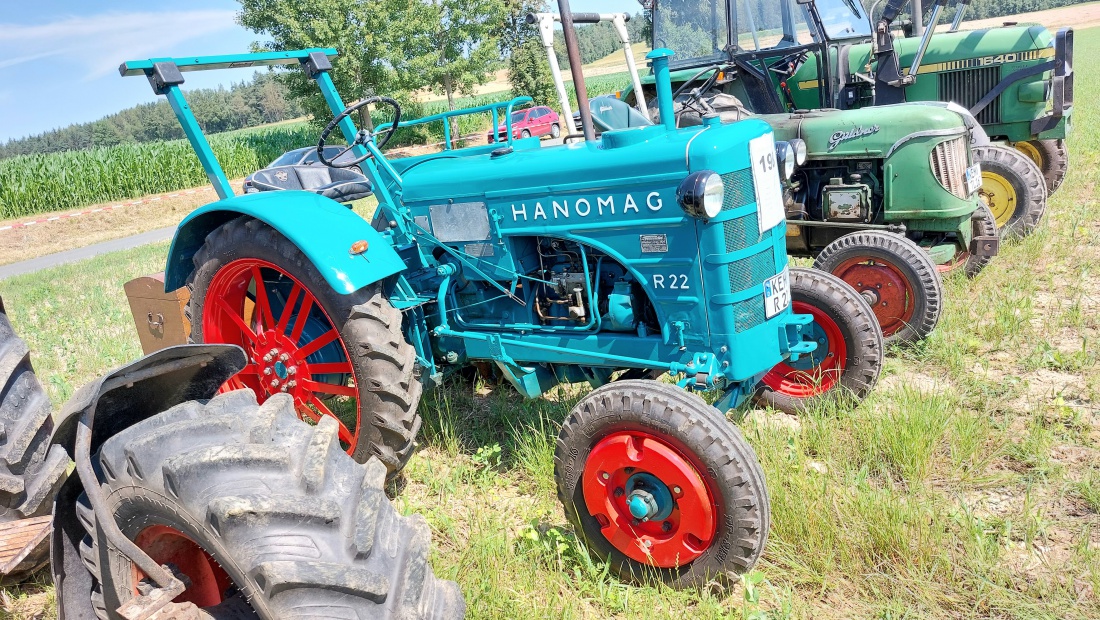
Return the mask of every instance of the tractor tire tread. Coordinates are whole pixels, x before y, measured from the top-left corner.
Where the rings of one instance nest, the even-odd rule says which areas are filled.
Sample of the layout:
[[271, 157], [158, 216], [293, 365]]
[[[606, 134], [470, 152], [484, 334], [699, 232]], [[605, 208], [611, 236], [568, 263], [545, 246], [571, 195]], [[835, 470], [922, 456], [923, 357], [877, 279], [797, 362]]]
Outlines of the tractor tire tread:
[[[337, 422], [324, 417], [313, 427], [298, 419], [291, 397], [279, 394], [258, 405], [250, 390], [222, 393], [205, 404], [185, 403], [124, 430], [104, 442], [97, 458], [118, 476], [102, 483], [119, 525], [133, 538], [144, 525], [149, 506], [172, 518], [217, 559], [261, 617], [461, 618], [466, 607], [455, 583], [436, 579], [428, 565], [431, 531], [422, 516], [402, 517], [384, 495], [387, 468], [374, 458], [363, 465], [348, 457], [336, 439]], [[113, 572], [110, 547], [91, 530], [91, 548], [80, 552], [96, 583], [92, 596], [102, 595], [103, 609], [117, 607], [131, 591], [128, 569]], [[209, 423], [212, 429], [199, 433], [173, 434], [195, 422]], [[131, 466], [138, 463], [142, 476]]]
[[1004, 238], [1020, 238], [1029, 235], [1037, 228], [1045, 214], [1048, 196], [1047, 185], [1042, 170], [1026, 155], [1017, 149], [1000, 145], [977, 146], [973, 150], [974, 159], [981, 163], [983, 171], [995, 172], [1008, 180], [1016, 179], [1015, 187], [1018, 204], [1013, 215], [1002, 229], [1000, 234]]

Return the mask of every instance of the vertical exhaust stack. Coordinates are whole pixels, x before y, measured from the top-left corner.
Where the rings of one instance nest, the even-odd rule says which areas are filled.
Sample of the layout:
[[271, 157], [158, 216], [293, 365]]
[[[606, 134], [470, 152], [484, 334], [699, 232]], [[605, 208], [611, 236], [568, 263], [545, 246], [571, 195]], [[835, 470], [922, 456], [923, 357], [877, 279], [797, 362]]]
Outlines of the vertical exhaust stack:
[[650, 62], [654, 76], [659, 109], [660, 121], [668, 130], [676, 130], [676, 122], [669, 66], [670, 58], [675, 54], [672, 50], [665, 48], [658, 48], [648, 53], [646, 57]]
[[558, 0], [559, 12], [562, 24], [564, 38], [579, 109], [583, 134], [586, 141], [591, 141], [595, 137], [591, 112], [588, 102], [587, 89], [584, 79], [578, 42], [576, 37], [569, 0]]

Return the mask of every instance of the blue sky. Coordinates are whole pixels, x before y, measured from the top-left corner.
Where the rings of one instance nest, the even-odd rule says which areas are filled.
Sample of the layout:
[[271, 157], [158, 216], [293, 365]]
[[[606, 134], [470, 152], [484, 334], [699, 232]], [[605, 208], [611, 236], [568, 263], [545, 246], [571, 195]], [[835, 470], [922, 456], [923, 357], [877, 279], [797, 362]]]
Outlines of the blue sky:
[[[0, 142], [76, 123], [91, 121], [129, 106], [156, 99], [144, 78], [120, 78], [116, 68], [125, 60], [164, 56], [202, 55], [247, 52], [251, 42], [260, 38], [234, 23], [239, 4], [234, 0], [36, 0], [32, 2], [5, 2], [5, 10], [0, 13]], [[187, 74], [187, 88], [208, 87], [248, 79], [255, 70], [247, 69]], [[573, 0], [572, 11], [612, 12], [641, 10], [636, 0]]]

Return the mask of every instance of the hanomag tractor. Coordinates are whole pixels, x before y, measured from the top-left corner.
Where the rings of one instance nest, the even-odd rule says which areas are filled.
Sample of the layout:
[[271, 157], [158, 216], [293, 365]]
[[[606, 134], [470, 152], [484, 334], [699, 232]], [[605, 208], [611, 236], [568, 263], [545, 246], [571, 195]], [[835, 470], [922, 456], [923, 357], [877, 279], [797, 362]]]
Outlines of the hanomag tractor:
[[[422, 388], [476, 362], [490, 364], [524, 396], [535, 397], [561, 382], [586, 382], [598, 388], [582, 400], [563, 423], [555, 456], [557, 484], [567, 516], [594, 552], [625, 578], [653, 575], [679, 587], [746, 571], [758, 560], [768, 533], [769, 508], [764, 478], [751, 447], [719, 411], [744, 401], [764, 374], [781, 362], [796, 364], [817, 349], [817, 339], [804, 336], [813, 317], [791, 312], [790, 281], [810, 282], [821, 291], [847, 290], [849, 305], [829, 310], [874, 327], [850, 346], [872, 360], [876, 379], [882, 341], [865, 302], [836, 278], [813, 270], [788, 270], [777, 146], [768, 125], [759, 121], [678, 129], [672, 123], [616, 132], [570, 145], [543, 148], [537, 139], [509, 139], [505, 142], [390, 161], [379, 150], [398, 128], [501, 107], [510, 109], [528, 98], [403, 122], [396, 100], [372, 96], [345, 107], [329, 76], [335, 49], [125, 62], [122, 75], [143, 76], [171, 102], [221, 200], [192, 212], [181, 224], [170, 248], [163, 289], [189, 288], [190, 335], [194, 342], [239, 344], [248, 359], [229, 387], [248, 387], [263, 401], [289, 395], [302, 418], [335, 426], [340, 447], [359, 460], [377, 456], [393, 475], [410, 459], [421, 420], [417, 407]], [[184, 71], [298, 63], [317, 84], [336, 117], [321, 134], [319, 153], [337, 128], [348, 142], [354, 162], [321, 161], [332, 167], [359, 165], [368, 183], [327, 182], [311, 169], [271, 176], [263, 185], [286, 188], [235, 197], [180, 91]], [[378, 131], [358, 130], [351, 119], [355, 112], [373, 105], [388, 116]], [[371, 223], [340, 203], [373, 191], [379, 207]], [[717, 409], [683, 388], [718, 391]], [[680, 387], [647, 378], [656, 370], [678, 376]]]
[[[989, 143], [981, 127], [966, 110], [949, 104], [923, 103], [854, 110], [786, 110], [787, 81], [776, 82], [772, 76], [817, 45], [817, 34], [797, 19], [804, 9], [793, 0], [769, 3], [762, 0], [664, 0], [652, 4], [654, 44], [674, 47], [675, 115], [680, 126], [695, 125], [715, 113], [726, 122], [759, 117], [791, 144], [806, 147], [802, 154], [793, 149], [783, 159], [787, 175], [787, 247], [790, 254], [816, 257], [815, 266], [841, 277], [869, 300], [881, 324], [888, 343], [912, 341], [928, 335], [937, 324], [942, 302], [942, 287], [938, 272], [960, 267], [973, 277], [999, 250], [995, 219], [977, 195], [982, 177], [970, 145]], [[632, 89], [619, 96], [633, 102]], [[651, 75], [641, 81], [651, 85]]]

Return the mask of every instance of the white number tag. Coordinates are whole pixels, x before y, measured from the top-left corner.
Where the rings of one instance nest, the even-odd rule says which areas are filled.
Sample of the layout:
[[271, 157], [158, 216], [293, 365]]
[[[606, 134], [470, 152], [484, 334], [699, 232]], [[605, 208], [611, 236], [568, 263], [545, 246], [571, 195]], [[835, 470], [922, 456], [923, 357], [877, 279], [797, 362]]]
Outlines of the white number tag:
[[783, 192], [780, 179], [780, 174], [773, 135], [769, 134], [752, 139], [749, 143], [758, 213], [759, 230], [761, 234], [783, 222], [785, 217], [783, 203]]

